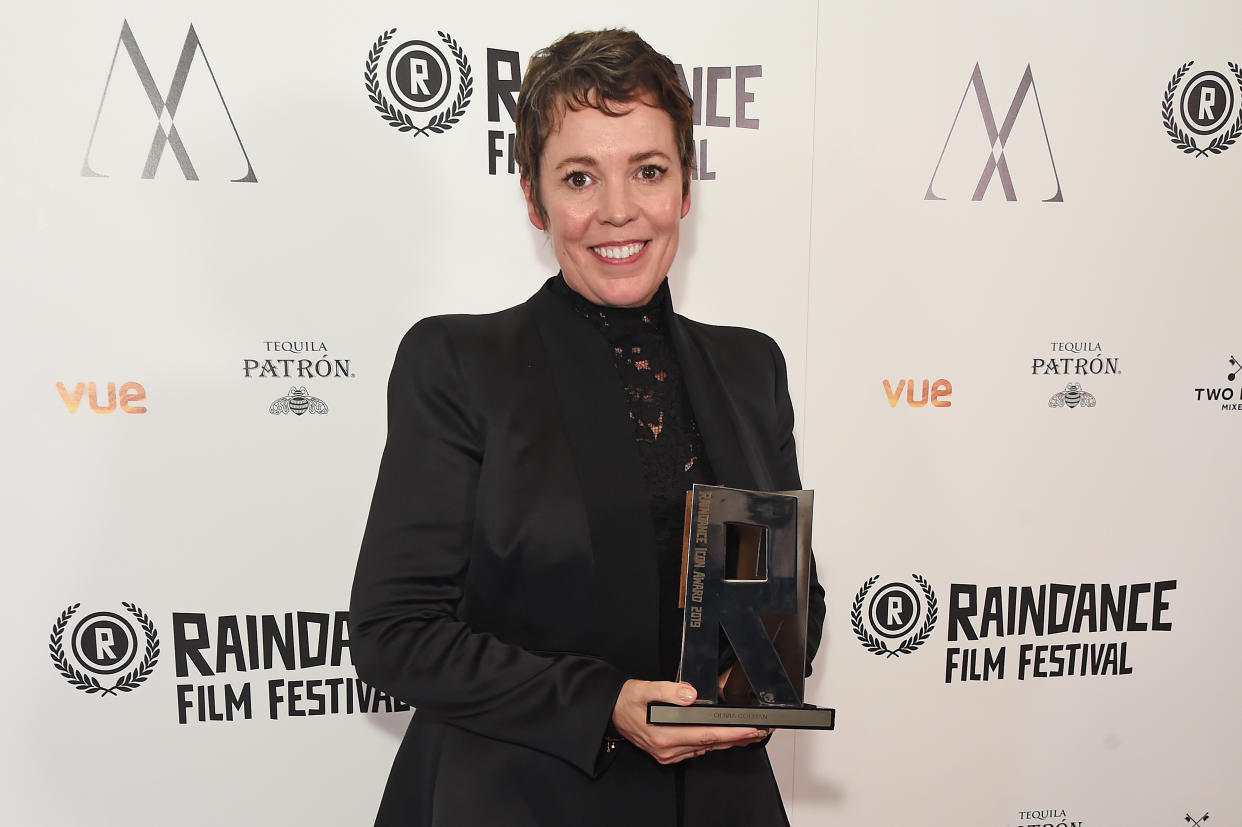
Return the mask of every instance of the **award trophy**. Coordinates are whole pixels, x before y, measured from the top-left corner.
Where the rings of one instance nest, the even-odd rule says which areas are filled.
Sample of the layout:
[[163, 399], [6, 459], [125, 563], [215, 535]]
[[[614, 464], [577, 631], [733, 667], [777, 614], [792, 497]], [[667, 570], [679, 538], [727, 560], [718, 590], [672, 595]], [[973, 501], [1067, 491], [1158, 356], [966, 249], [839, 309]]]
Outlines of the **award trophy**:
[[[695, 484], [688, 497], [682, 598], [685, 611], [679, 679], [695, 686], [698, 697], [694, 705], [648, 704], [648, 723], [741, 726], [767, 728], [834, 729], [835, 710], [803, 704], [807, 614], [811, 559], [810, 544], [813, 491], [770, 493]], [[721, 686], [721, 630], [736, 658]]]

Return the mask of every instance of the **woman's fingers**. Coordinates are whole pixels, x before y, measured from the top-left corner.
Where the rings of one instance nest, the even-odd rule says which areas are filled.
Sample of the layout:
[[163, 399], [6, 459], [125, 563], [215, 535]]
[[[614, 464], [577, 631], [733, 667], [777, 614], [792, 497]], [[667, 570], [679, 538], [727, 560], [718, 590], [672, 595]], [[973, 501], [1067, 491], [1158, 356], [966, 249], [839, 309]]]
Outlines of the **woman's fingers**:
[[668, 764], [703, 755], [710, 751], [757, 743], [767, 737], [770, 731], [747, 727], [653, 725], [646, 722], [647, 704], [651, 702], [666, 702], [684, 706], [693, 703], [696, 694], [692, 686], [682, 683], [629, 680], [623, 686], [613, 711], [613, 724], [622, 735], [662, 764]]

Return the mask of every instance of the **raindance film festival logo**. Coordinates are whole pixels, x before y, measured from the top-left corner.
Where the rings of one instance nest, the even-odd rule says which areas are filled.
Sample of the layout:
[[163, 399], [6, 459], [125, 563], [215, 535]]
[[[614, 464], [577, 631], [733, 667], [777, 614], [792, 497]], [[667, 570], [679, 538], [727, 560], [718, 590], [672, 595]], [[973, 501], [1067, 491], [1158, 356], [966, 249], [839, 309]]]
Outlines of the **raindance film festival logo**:
[[178, 724], [234, 722], [266, 717], [273, 721], [331, 715], [371, 714], [409, 711], [410, 706], [359, 680], [352, 672], [347, 612], [296, 611], [279, 614], [209, 615], [200, 612], [171, 614], [173, 671], [180, 682], [175, 687]]
[[49, 647], [51, 658], [56, 669], [73, 687], [89, 694], [104, 696], [130, 692], [145, 682], [158, 663], [160, 646], [157, 630], [149, 617], [135, 604], [122, 602], [129, 617], [114, 612], [97, 611], [74, 620], [81, 603], [71, 604], [53, 624]]
[[[135, 97], [124, 93], [110, 97], [117, 60], [123, 46], [151, 112], [145, 116], [153, 119], [154, 130], [141, 175], [143, 179], [154, 179], [166, 149], [172, 153], [186, 181], [200, 180], [177, 121], [179, 110], [193, 109], [188, 119], [199, 139], [195, 144], [208, 158], [222, 154], [213, 143], [228, 142], [227, 133], [235, 141], [246, 171], [232, 182], [257, 182], [257, 178], [215, 74], [194, 26], [189, 25], [167, 92], [161, 95], [159, 87], [128, 21], [124, 20], [112, 57], [81, 169], [81, 177], [108, 178], [92, 166], [92, 154], [99, 138], [101, 154], [113, 159], [125, 157], [129, 135], [136, 134], [131, 127], [142, 114], [140, 110], [122, 112]], [[201, 93], [207, 90], [200, 71], [188, 88], [197, 94], [185, 95], [192, 68], [200, 56], [221, 109], [203, 117], [212, 107], [210, 101], [203, 103]], [[221, 111], [227, 121], [228, 131], [223, 129], [224, 122], [218, 119]], [[101, 132], [101, 119], [106, 125]]]
[[935, 594], [926, 579], [918, 574], [911, 574], [918, 589], [903, 581], [891, 582], [872, 591], [880, 575], [876, 575], [865, 581], [852, 602], [850, 617], [853, 630], [861, 644], [870, 652], [890, 658], [914, 652], [928, 639], [938, 619], [938, 606]]
[[[1212, 70], [1199, 71], [1186, 79], [1195, 62], [1189, 61], [1181, 66], [1173, 75], [1163, 95], [1161, 110], [1163, 126], [1174, 145], [1185, 154], [1201, 157], [1209, 154], [1218, 155], [1232, 146], [1242, 134], [1242, 107], [1238, 106], [1238, 96], [1235, 89], [1242, 94], [1242, 67], [1232, 62], [1226, 63], [1232, 79], [1221, 72]], [[1199, 140], [1207, 141], [1201, 147]]]
[[[1016, 674], [1016, 679], [1121, 676], [1133, 674], [1128, 638], [1138, 633], [1173, 631], [1169, 610], [1177, 579], [1131, 583], [1052, 583], [1033, 585], [982, 585], [974, 583], [952, 583], [949, 587], [947, 639], [951, 645], [961, 640], [982, 644], [946, 646], [945, 683], [1003, 680]], [[1101, 638], [1107, 632], [1127, 635], [1121, 638]]]
[[[692, 144], [691, 179], [697, 181], [717, 180], [717, 172], [708, 160], [709, 140], [698, 127], [712, 129], [707, 134], [722, 135], [716, 129], [737, 129], [758, 131], [761, 127], [759, 95], [762, 89], [764, 65], [730, 62], [723, 65], [690, 66], [677, 63], [674, 67], [681, 84], [692, 100], [692, 123], [695, 128], [695, 140]], [[489, 46], [486, 50], [486, 85], [485, 89], [488, 155], [488, 174], [493, 176], [502, 171], [514, 176], [518, 173], [515, 153], [516, 135], [513, 129], [517, 108], [517, 96], [522, 84], [522, 61], [519, 51]]]
[[[949, 583], [948, 588], [944, 682], [964, 684], [1005, 680], [1123, 676], [1133, 674], [1131, 638], [1139, 633], [1172, 632], [1171, 602], [1177, 579], [1130, 583], [1048, 583], [1029, 585], [983, 585], [975, 583]], [[937, 598], [925, 577], [912, 573], [913, 584], [899, 580], [877, 588], [878, 574], [867, 580], [855, 596], [850, 611], [851, 626], [860, 643], [870, 652], [890, 658], [913, 652], [930, 639], [938, 618]]]
[[[436, 32], [452, 57], [451, 63], [439, 46], [424, 40], [409, 40], [391, 48], [387, 46], [397, 31], [394, 27], [382, 33], [373, 44], [367, 55], [364, 72], [365, 87], [369, 98], [386, 123], [400, 132], [413, 133], [412, 137], [447, 131], [460, 121], [474, 93], [471, 67], [464, 51], [453, 37], [444, 32]], [[458, 80], [453, 82], [454, 66]]]
[[[1194, 389], [1197, 402], [1206, 402], [1214, 404], [1220, 404], [1221, 411], [1234, 412], [1242, 411], [1242, 385], [1236, 389], [1228, 385], [1211, 387], [1198, 387]], [[1229, 371], [1226, 375], [1226, 381], [1231, 383], [1235, 381], [1242, 370], [1242, 366], [1234, 355], [1228, 357]]]

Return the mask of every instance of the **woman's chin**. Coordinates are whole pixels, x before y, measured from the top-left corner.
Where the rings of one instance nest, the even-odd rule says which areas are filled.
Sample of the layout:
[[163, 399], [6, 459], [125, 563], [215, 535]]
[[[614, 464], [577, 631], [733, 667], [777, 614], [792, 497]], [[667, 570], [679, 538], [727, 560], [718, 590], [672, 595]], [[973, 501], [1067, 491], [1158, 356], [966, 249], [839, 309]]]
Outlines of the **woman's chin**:
[[657, 291], [664, 278], [656, 279], [650, 276], [643, 275], [631, 277], [615, 277], [589, 280], [582, 284], [577, 284], [572, 280], [566, 279], [570, 287], [593, 303], [612, 307], [637, 307], [648, 303]]

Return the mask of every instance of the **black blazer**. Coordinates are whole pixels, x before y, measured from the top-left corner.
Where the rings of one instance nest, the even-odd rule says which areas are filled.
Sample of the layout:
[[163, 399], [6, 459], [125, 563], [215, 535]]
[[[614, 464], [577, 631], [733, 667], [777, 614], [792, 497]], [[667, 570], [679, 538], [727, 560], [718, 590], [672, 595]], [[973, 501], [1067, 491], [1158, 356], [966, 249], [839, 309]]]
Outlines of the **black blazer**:
[[[359, 677], [417, 708], [393, 766], [376, 825], [430, 827], [604, 825], [675, 827], [677, 806], [673, 767], [663, 767], [629, 743], [604, 753], [603, 739], [620, 686], [627, 678], [672, 679], [658, 673], [657, 573], [650, 515], [631, 425], [608, 343], [546, 286], [526, 303], [492, 315], [428, 317], [414, 326], [401, 343], [390, 380], [388, 434], [353, 588], [350, 611], [351, 647]], [[670, 312], [670, 329], [707, 454], [721, 485], [772, 490], [800, 488], [784, 362], [776, 343], [756, 331], [699, 324]], [[684, 788], [687, 827], [785, 824], [783, 808], [763, 747], [716, 751], [686, 764]], [[809, 615], [809, 649], [817, 647], [823, 618], [823, 590], [815, 583]]]

